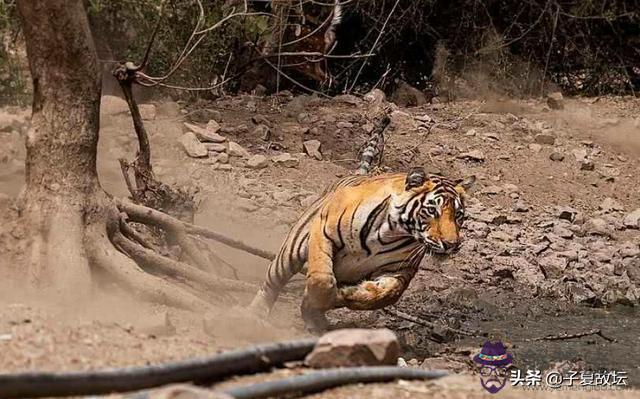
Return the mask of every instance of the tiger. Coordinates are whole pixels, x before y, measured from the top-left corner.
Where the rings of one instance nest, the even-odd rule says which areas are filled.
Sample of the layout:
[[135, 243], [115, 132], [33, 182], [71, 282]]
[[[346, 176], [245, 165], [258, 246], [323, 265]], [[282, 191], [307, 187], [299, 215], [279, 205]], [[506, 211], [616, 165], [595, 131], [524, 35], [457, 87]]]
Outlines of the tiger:
[[440, 175], [428, 174], [421, 168], [413, 168], [407, 172], [375, 175], [356, 175], [345, 177], [326, 188], [320, 196], [302, 215], [292, 227], [274, 260], [270, 264], [266, 277], [248, 308], [255, 314], [264, 318], [270, 313], [282, 289], [295, 274], [306, 271], [305, 288], [301, 306], [301, 315], [307, 329], [312, 332], [323, 332], [330, 326], [325, 314], [329, 310], [344, 307], [355, 310], [371, 310], [380, 309], [395, 303], [407, 288], [416, 273], [425, 254], [452, 254], [458, 250], [462, 242], [461, 229], [465, 216], [465, 194], [474, 184], [475, 176], [453, 180]]

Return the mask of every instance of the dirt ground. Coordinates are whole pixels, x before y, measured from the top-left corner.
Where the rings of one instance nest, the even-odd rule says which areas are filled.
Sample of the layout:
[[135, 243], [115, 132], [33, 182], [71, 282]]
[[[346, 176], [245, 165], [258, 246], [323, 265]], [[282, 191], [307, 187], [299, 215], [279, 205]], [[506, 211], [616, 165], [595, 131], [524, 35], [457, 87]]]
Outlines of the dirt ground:
[[[393, 308], [439, 325], [479, 332], [486, 337], [504, 341], [520, 369], [626, 370], [630, 386], [640, 386], [640, 231], [627, 224], [629, 214], [640, 207], [640, 100], [632, 98], [564, 99], [564, 110], [551, 110], [544, 100], [507, 100], [495, 98], [395, 109], [387, 134], [383, 169], [397, 171], [420, 165], [428, 171], [459, 177], [476, 174], [479, 184], [469, 197], [465, 244], [461, 252], [445, 260], [426, 259], [405, 296]], [[268, 97], [238, 96], [187, 106], [168, 101], [155, 101], [146, 121], [152, 144], [152, 163], [160, 181], [199, 187], [197, 223], [275, 253], [296, 216], [329, 182], [353, 172], [358, 148], [366, 139], [370, 103], [354, 98], [325, 99], [284, 94]], [[255, 328], [236, 316], [241, 311], [222, 309], [217, 314], [199, 315], [136, 301], [131, 294], [110, 286], [96, 290], [94, 299], [85, 303], [61, 303], [14, 288], [11, 282], [20, 265], [25, 236], [16, 221], [18, 199], [24, 176], [24, 139], [29, 111], [8, 107], [2, 110], [0, 161], [0, 255], [0, 270], [8, 272], [0, 282], [0, 373], [28, 370], [79, 370], [155, 363], [203, 355], [248, 344], [306, 336], [298, 311], [302, 280], [297, 277], [277, 304], [271, 329]], [[395, 331], [402, 342], [403, 358], [411, 367], [449, 370], [455, 374], [433, 383], [403, 382], [345, 387], [310, 396], [326, 398], [430, 397], [451, 398], [489, 397], [481, 388], [472, 359], [486, 338], [457, 336], [443, 328], [430, 329], [383, 311], [367, 312], [335, 311], [329, 317], [337, 326], [388, 327]], [[137, 145], [129, 114], [109, 97], [102, 108], [98, 166], [103, 187], [115, 196], [127, 195], [117, 158], [133, 158]], [[229, 164], [187, 156], [178, 142], [187, 121], [204, 124], [213, 118], [223, 127], [219, 133], [250, 151], [270, 158], [287, 151], [300, 161], [289, 167], [269, 161], [267, 168], [251, 169], [243, 158], [230, 156]], [[240, 279], [258, 284], [269, 262], [213, 242], [211, 247], [235, 269]], [[637, 389], [617, 392], [561, 392], [563, 398], [639, 397]], [[574, 334], [597, 329], [614, 342], [595, 335], [563, 340], [545, 340], [546, 335]], [[514, 387], [501, 392], [502, 397], [549, 397], [549, 391], [525, 392]], [[303, 154], [303, 141], [320, 140], [322, 161]], [[257, 124], [266, 124], [271, 131], [267, 138]], [[258, 376], [233, 382], [245, 382], [274, 376]]]

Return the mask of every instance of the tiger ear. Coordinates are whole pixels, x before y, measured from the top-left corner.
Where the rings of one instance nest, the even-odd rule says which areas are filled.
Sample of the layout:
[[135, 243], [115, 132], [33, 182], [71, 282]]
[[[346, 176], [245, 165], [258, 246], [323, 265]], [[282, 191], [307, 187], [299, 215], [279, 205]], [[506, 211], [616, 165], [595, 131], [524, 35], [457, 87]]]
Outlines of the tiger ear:
[[470, 191], [473, 187], [475, 185], [476, 179], [475, 175], [471, 175], [462, 179], [460, 179], [455, 182], [456, 184], [455, 188], [458, 193], [463, 194], [466, 192]]
[[425, 171], [421, 168], [412, 168], [407, 174], [405, 182], [405, 190], [409, 190], [416, 187], [422, 186], [426, 180], [426, 176]]

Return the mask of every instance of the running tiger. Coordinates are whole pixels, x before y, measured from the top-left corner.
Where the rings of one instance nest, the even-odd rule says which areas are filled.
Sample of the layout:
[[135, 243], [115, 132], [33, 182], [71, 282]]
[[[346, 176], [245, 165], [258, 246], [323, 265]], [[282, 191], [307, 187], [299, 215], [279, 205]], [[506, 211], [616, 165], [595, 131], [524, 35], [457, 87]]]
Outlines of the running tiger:
[[311, 331], [322, 331], [329, 326], [324, 312], [334, 308], [345, 307], [358, 310], [378, 309], [396, 303], [414, 276], [425, 253], [450, 254], [457, 250], [461, 242], [460, 229], [465, 217], [464, 194], [474, 183], [475, 177], [452, 181], [442, 176], [428, 175], [419, 167], [406, 173], [371, 176], [352, 176], [341, 179], [326, 189], [318, 200], [303, 214], [290, 231], [277, 256], [270, 264], [265, 281], [249, 307], [255, 313], [263, 317], [270, 312], [281, 290], [290, 279], [306, 267], [306, 287], [301, 308], [304, 323]]

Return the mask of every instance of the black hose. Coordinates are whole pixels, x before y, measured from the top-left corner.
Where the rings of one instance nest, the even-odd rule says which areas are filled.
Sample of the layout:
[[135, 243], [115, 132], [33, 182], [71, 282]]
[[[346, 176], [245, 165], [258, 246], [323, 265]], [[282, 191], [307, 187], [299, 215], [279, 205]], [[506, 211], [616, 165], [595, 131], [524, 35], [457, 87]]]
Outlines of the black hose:
[[273, 381], [225, 389], [221, 392], [237, 399], [254, 399], [272, 397], [280, 397], [293, 394], [308, 394], [347, 384], [361, 383], [384, 382], [400, 379], [413, 380], [417, 379], [426, 380], [439, 378], [448, 374], [444, 371], [430, 371], [408, 368], [379, 366], [381, 367], [361, 367], [328, 369]]
[[231, 351], [209, 357], [159, 365], [82, 372], [56, 373], [32, 372], [4, 375], [0, 374], [0, 398], [26, 398], [104, 394], [145, 389], [173, 383], [188, 382], [200, 383], [218, 381], [228, 376], [254, 373], [268, 370], [273, 367], [281, 365], [286, 362], [303, 359], [313, 348], [318, 339], [307, 339], [271, 344], [260, 345], [241, 350]]

